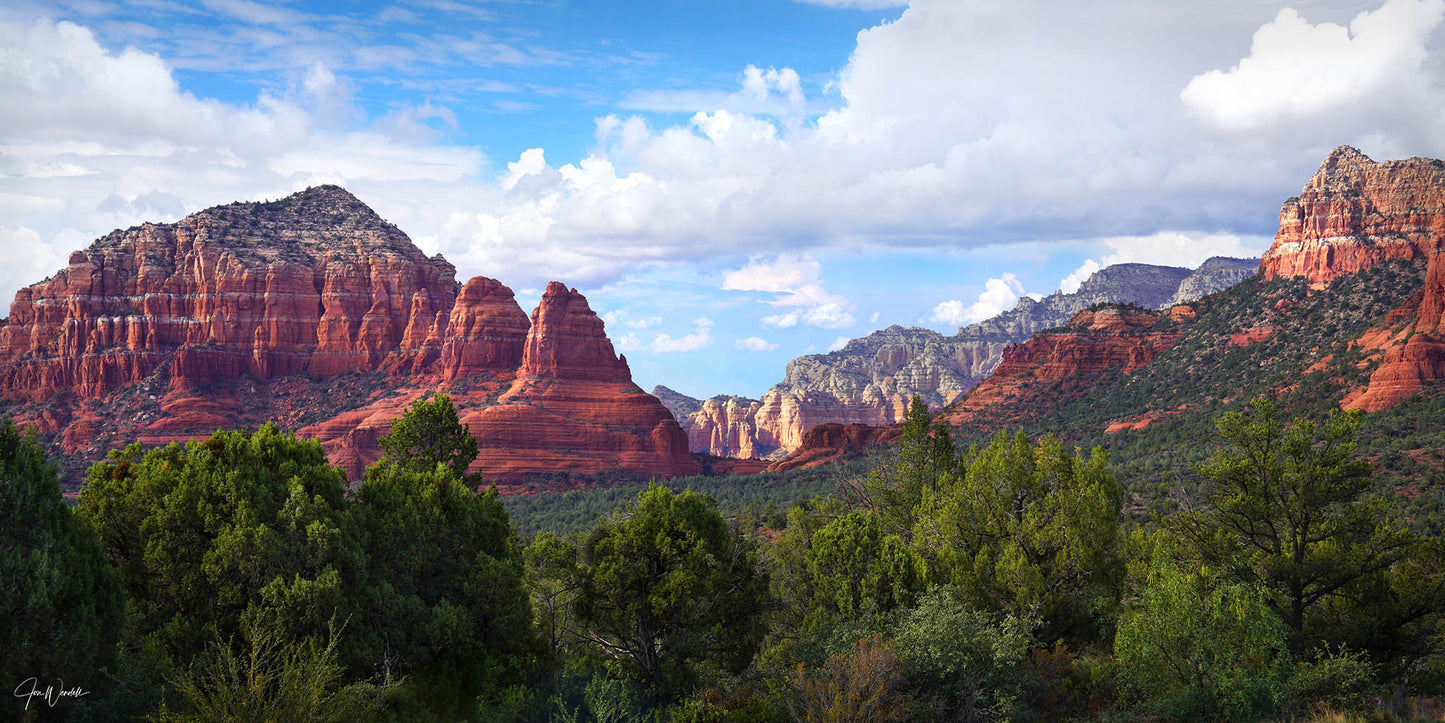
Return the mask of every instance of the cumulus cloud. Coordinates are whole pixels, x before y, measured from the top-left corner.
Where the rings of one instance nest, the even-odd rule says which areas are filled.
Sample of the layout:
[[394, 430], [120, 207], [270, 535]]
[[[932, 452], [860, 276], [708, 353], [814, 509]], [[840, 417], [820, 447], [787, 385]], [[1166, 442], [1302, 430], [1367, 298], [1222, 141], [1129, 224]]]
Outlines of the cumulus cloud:
[[735, 347], [740, 350], [762, 352], [772, 351], [778, 348], [777, 344], [768, 342], [762, 338], [754, 336], [735, 340]]
[[1440, 0], [1388, 0], [1379, 9], [1358, 13], [1347, 28], [1330, 22], [1311, 24], [1294, 8], [1282, 8], [1274, 19], [1254, 32], [1249, 55], [1228, 70], [1212, 70], [1192, 78], [1179, 95], [1183, 105], [1211, 122], [1230, 129], [1245, 130], [1276, 122], [1284, 122], [1344, 107], [1391, 86], [1422, 92], [1427, 84], [1419, 72], [1429, 53], [1426, 42], [1445, 15], [1445, 3]]
[[836, 329], [849, 327], [855, 324], [855, 318], [839, 303], [828, 303], [808, 309], [791, 311], [783, 314], [765, 316], [760, 321], [765, 327], [784, 328], [791, 328], [801, 324], [821, 328]]
[[987, 319], [1013, 308], [1024, 293], [1023, 285], [1014, 273], [1004, 273], [1001, 277], [989, 279], [985, 284], [985, 290], [979, 294], [977, 301], [968, 305], [958, 300], [950, 300], [937, 304], [926, 321], [953, 326], [963, 326]]
[[[243, 104], [199, 98], [180, 85], [172, 68], [226, 70], [231, 58], [164, 57], [134, 49], [108, 50], [87, 29], [68, 22], [0, 22], [0, 169], [20, 190], [0, 199], [0, 216], [10, 228], [28, 228], [61, 253], [115, 228], [155, 219], [157, 193], [175, 194], [171, 214], [233, 200], [273, 198], [318, 182], [342, 182], [432, 253], [443, 251], [463, 275], [490, 274], [524, 287], [560, 277], [575, 285], [601, 285], [655, 266], [751, 257], [761, 264], [807, 266], [807, 250], [835, 244], [931, 248], [1147, 236], [1159, 229], [1219, 229], [1242, 238], [1272, 233], [1269, 210], [1297, 189], [1334, 145], [1351, 142], [1374, 156], [1445, 155], [1438, 49], [1439, 0], [1392, 0], [1350, 22], [1347, 30], [1248, 0], [1170, 4], [1166, 11], [1140, 12], [1134, 0], [1058, 4], [1034, 0], [1000, 3], [916, 0], [895, 19], [861, 31], [843, 69], [827, 81], [829, 108], [813, 109], [797, 72], [755, 64], [737, 69], [736, 86], [680, 122], [603, 111], [585, 158], [561, 158], [536, 146], [493, 168], [479, 149], [427, 139], [426, 126], [449, 123], [444, 105], [400, 109], [374, 121], [349, 106], [347, 69], [326, 56], [260, 66], [295, 77]], [[773, 289], [777, 324], [842, 324], [853, 308], [819, 281]], [[537, 54], [501, 43], [437, 38], [437, 52], [480, 62], [543, 62]], [[376, 48], [372, 65], [403, 71], [421, 50]], [[1298, 57], [1326, 86], [1294, 85], [1280, 58]], [[875, 0], [831, 0], [834, 5], [893, 5]], [[961, 316], [973, 303], [960, 302], [937, 313]], [[1364, 90], [1339, 90], [1338, 76]]]
[[840, 350], [844, 348], [850, 340], [849, 337], [843, 336], [838, 336], [828, 348], [827, 351], [831, 352]]
[[764, 303], [776, 306], [804, 308], [763, 317], [760, 322], [766, 327], [791, 328], [801, 324], [821, 328], [837, 329], [852, 326], [856, 321], [849, 310], [851, 306], [846, 298], [826, 291], [821, 278], [821, 264], [805, 254], [780, 254], [771, 260], [760, 257], [753, 257], [745, 267], [725, 273], [722, 285], [722, 290], [766, 292], [778, 295]]

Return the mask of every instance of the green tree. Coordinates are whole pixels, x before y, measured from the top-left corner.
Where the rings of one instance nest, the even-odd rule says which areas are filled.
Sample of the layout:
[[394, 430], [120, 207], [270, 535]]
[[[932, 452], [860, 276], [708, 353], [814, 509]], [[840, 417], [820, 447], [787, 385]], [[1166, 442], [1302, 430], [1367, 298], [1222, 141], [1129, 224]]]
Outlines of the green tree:
[[942, 424], [932, 424], [927, 405], [918, 395], [913, 395], [902, 425], [896, 460], [891, 466], [872, 472], [866, 485], [865, 503], [881, 512], [894, 532], [905, 533], [912, 524], [919, 505], [928, 491], [948, 486], [959, 472], [959, 460], [950, 434]]
[[855, 510], [833, 520], [813, 534], [807, 558], [814, 594], [813, 609], [827, 620], [848, 620], [870, 613], [882, 613], [911, 605], [921, 588], [924, 575], [922, 563], [899, 536], [886, 533], [878, 514], [864, 510]]
[[[1372, 484], [1369, 464], [1357, 458], [1353, 437], [1361, 421], [1358, 413], [1332, 414], [1322, 428], [1302, 419], [1286, 426], [1278, 417], [1271, 401], [1254, 401], [1252, 414], [1228, 412], [1217, 421], [1217, 431], [1226, 444], [1200, 471], [1210, 482], [1204, 509], [1179, 515], [1170, 523], [1190, 558], [1221, 569], [1233, 580], [1260, 586], [1267, 603], [1290, 630], [1292, 647], [1298, 654], [1349, 633], [1337, 627], [1344, 610], [1359, 601], [1389, 597], [1387, 572], [1412, 555], [1419, 541], [1391, 517], [1381, 501], [1364, 499]], [[1427, 602], [1420, 615], [1439, 616], [1439, 595]]]
[[1115, 643], [1116, 654], [1128, 692], [1144, 707], [1169, 720], [1254, 720], [1276, 708], [1284, 697], [1293, 662], [1285, 643], [1286, 629], [1278, 615], [1266, 604], [1264, 591], [1256, 585], [1232, 581], [1207, 566], [1188, 573], [1163, 560], [1154, 566], [1139, 600], [1122, 617]]
[[179, 665], [188, 664], [212, 639], [238, 636], [242, 624], [274, 623], [282, 640], [299, 642], [316, 634], [345, 606], [343, 579], [354, 575], [361, 561], [344, 531], [344, 475], [330, 466], [318, 442], [299, 440], [269, 423], [253, 433], [221, 431], [207, 439], [145, 452], [138, 444], [116, 452], [91, 468], [78, 505], [79, 516], [97, 535], [107, 556], [120, 567], [129, 604], [130, 646], [139, 647], [149, 639]]
[[913, 542], [928, 563], [930, 582], [954, 584], [975, 609], [1041, 617], [1040, 639], [1095, 639], [1108, 636], [1122, 590], [1124, 569], [1119, 520], [1124, 491], [1107, 468], [1107, 454], [1096, 448], [1087, 459], [1049, 438], [1035, 446], [1020, 432], [1012, 437], [1001, 434], [984, 450], [971, 452], [962, 478], [937, 490], [926, 491], [920, 502]]
[[711, 498], [691, 492], [676, 494], [655, 484], [639, 495], [633, 507], [599, 523], [581, 548], [577, 572], [580, 592], [575, 609], [579, 628], [595, 650], [641, 677], [657, 694], [672, 694], [690, 686], [702, 666], [717, 666], [734, 674], [747, 666], [763, 634], [762, 613], [767, 601], [768, 578], [759, 568], [758, 552], [748, 538], [729, 530]]
[[[523, 582], [523, 567], [519, 546], [495, 489], [476, 495], [460, 476], [470, 461], [463, 438], [469, 440], [445, 397], [415, 405], [394, 424], [386, 455], [368, 470], [350, 508], [368, 563], [355, 600], [359, 608], [359, 660], [373, 673], [411, 674], [416, 705], [447, 715], [471, 706], [477, 694], [499, 681], [494, 673], [514, 668], [515, 656], [531, 650], [532, 612]], [[449, 442], [395, 445], [406, 438]]]
[[439, 463], [446, 466], [461, 480], [468, 482], [467, 469], [479, 453], [476, 440], [460, 422], [457, 412], [447, 394], [437, 394], [428, 399], [417, 399], [401, 417], [394, 422], [388, 434], [379, 438], [378, 443], [387, 462], [400, 467], [426, 472]]
[[119, 574], [103, 555], [96, 538], [74, 520], [62, 498], [54, 467], [46, 462], [44, 451], [31, 432], [22, 434], [8, 418], [0, 423], [0, 534], [0, 538], [0, 655], [0, 680], [10, 687], [36, 676], [40, 689], [63, 678], [67, 686], [81, 685], [92, 691], [100, 686], [100, 669], [113, 665], [124, 612], [124, 603]]

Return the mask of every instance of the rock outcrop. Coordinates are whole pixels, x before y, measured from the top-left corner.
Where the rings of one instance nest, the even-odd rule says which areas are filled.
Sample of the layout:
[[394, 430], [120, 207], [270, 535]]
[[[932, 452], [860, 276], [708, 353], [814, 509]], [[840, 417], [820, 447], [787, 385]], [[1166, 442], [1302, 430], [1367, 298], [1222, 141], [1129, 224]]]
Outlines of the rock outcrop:
[[1279, 229], [1273, 245], [1261, 258], [1260, 271], [1266, 279], [1300, 275], [1319, 285], [1392, 259], [1413, 260], [1429, 256], [1445, 247], [1445, 161], [1419, 158], [1376, 163], [1353, 147], [1341, 146], [1333, 151], [1297, 197], [1286, 200], [1281, 209]]
[[1429, 258], [1424, 285], [1419, 294], [1412, 319], [1380, 345], [1384, 347], [1384, 354], [1365, 387], [1347, 396], [1342, 403], [1342, 408], [1375, 411], [1388, 408], [1427, 389], [1445, 384], [1445, 253], [1437, 252]]
[[1179, 305], [1188, 304], [1214, 293], [1233, 287], [1256, 273], [1260, 259], [1241, 259], [1225, 257], [1212, 257], [1203, 263], [1181, 282], [1173, 297], [1157, 308], [1165, 309]]
[[1355, 343], [1360, 347], [1382, 355], [1366, 386], [1346, 396], [1341, 406], [1374, 411], [1385, 409], [1445, 379], [1445, 339], [1441, 333], [1440, 309], [1445, 306], [1445, 189], [1445, 161], [1421, 158], [1377, 163], [1349, 145], [1334, 150], [1298, 196], [1282, 204], [1279, 231], [1259, 267], [1265, 278], [1302, 277], [1318, 286], [1392, 260], [1428, 260], [1425, 285], [1415, 300]]
[[270, 204], [240, 203], [209, 209], [169, 225], [150, 224], [112, 233], [70, 256], [68, 267], [46, 281], [19, 290], [0, 334], [0, 396], [41, 400], [66, 391], [89, 399], [140, 381], [163, 365], [169, 365], [174, 385], [195, 385], [244, 373], [258, 380], [299, 373], [323, 375], [406, 365], [411, 358], [426, 354], [425, 339], [453, 304], [456, 294], [455, 269], [441, 257], [428, 258], [401, 232], [342, 189], [323, 185]]
[[459, 286], [452, 266], [439, 256], [428, 258], [399, 230], [341, 188], [324, 185], [269, 203], [238, 203], [205, 210], [173, 224], [150, 224], [110, 234], [71, 256], [67, 269], [19, 292], [0, 330], [0, 407], [50, 436], [57, 451], [82, 465], [105, 453], [105, 446], [137, 439], [150, 445], [205, 436], [220, 427], [239, 427], [274, 418], [322, 441], [332, 458], [354, 476], [379, 455], [375, 441], [415, 398], [434, 392], [450, 392], [485, 453], [478, 458], [478, 470], [496, 479], [555, 472], [592, 473], [615, 469], [642, 475], [694, 474], [698, 466], [687, 453], [685, 435], [662, 404], [632, 384], [626, 359], [616, 356], [600, 321], [577, 292], [553, 282], [530, 320], [501, 281], [479, 277]]
[[1037, 389], [1049, 387], [1049, 382], [1068, 381], [1091, 383], [1106, 374], [1131, 372], [1148, 363], [1178, 338], [1178, 332], [1160, 333], [1152, 330], [1166, 314], [1137, 307], [1112, 306], [1078, 312], [1063, 328], [1037, 334], [1026, 342], [1008, 347], [994, 372], [962, 399], [942, 411], [936, 419], [954, 426], [970, 421], [980, 412], [1005, 402], [1018, 402]]

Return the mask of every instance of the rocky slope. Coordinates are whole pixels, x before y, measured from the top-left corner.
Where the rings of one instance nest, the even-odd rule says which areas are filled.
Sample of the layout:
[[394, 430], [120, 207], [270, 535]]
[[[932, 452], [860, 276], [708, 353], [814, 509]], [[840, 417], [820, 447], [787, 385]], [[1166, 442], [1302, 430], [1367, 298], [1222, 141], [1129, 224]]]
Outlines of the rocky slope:
[[777, 452], [776, 447], [759, 446], [755, 423], [760, 401], [737, 396], [719, 395], [706, 400], [700, 400], [683, 395], [664, 386], [656, 386], [652, 392], [672, 413], [682, 426], [688, 437], [689, 450], [719, 457], [729, 457], [741, 459], [764, 459]]
[[1180, 322], [1193, 316], [1192, 309], [1186, 306], [1175, 307], [1169, 312], [1160, 312], [1132, 306], [1106, 306], [1077, 312], [1063, 328], [1038, 333], [1024, 343], [1010, 346], [995, 371], [962, 399], [946, 408], [938, 416], [939, 420], [955, 426], [971, 420], [979, 412], [1009, 402], [1019, 402], [1025, 395], [1036, 394], [1060, 384], [1088, 384], [1105, 375], [1115, 373], [1127, 374], [1148, 363], [1177, 339], [1179, 334], [1175, 328], [1163, 333], [1153, 330], [1162, 318]]
[[1445, 196], [1445, 162], [1418, 158], [1376, 163], [1352, 147], [1343, 146], [1332, 152], [1298, 197], [1287, 200], [1280, 211], [1281, 224], [1274, 243], [1264, 256], [1260, 267], [1266, 278], [1301, 277], [1319, 286], [1340, 277], [1356, 274], [1390, 260], [1427, 260], [1425, 282], [1419, 293], [1383, 323], [1356, 340], [1356, 345], [1379, 361], [1366, 386], [1345, 397], [1342, 406], [1378, 412], [1445, 380], [1445, 338], [1441, 332], [1441, 310], [1445, 303]]
[[1208, 294], [1246, 278], [1254, 262], [1218, 258], [1207, 261], [1199, 270], [1141, 264], [1120, 264], [1097, 271], [1073, 293], [1057, 292], [1041, 299], [1021, 298], [1015, 308], [949, 336], [927, 329], [894, 326], [851, 341], [838, 352], [800, 357], [788, 363], [784, 381], [769, 391], [748, 417], [738, 417], [753, 407], [739, 403], [725, 409], [722, 403], [712, 410], [677, 407], [673, 411], [688, 434], [693, 451], [733, 456], [764, 455], [795, 450], [803, 445], [808, 430], [823, 423], [889, 425], [901, 420], [914, 394], [936, 409], [955, 401], [994, 370], [1009, 345], [1025, 341], [1037, 331], [1065, 325], [1077, 312], [1101, 303], [1132, 303], [1151, 308], [1170, 305], [1176, 297]]
[[428, 258], [401, 232], [342, 189], [323, 185], [271, 203], [238, 203], [202, 211], [173, 224], [150, 224], [110, 234], [71, 256], [67, 269], [19, 292], [0, 330], [0, 403], [6, 412], [37, 426], [76, 468], [133, 439], [152, 445], [207, 435], [216, 428], [246, 426], [273, 418], [321, 440], [334, 460], [354, 476], [378, 456], [375, 440], [414, 398], [437, 391], [450, 392], [484, 452], [476, 468], [497, 479], [560, 471], [590, 473], [613, 469], [648, 475], [693, 474], [698, 468], [686, 451], [686, 436], [661, 404], [632, 384], [626, 360], [615, 355], [601, 323], [578, 293], [554, 282], [529, 320], [506, 285], [480, 276], [459, 286], [453, 267], [440, 257]]
[[[984, 442], [999, 431], [1020, 429], [1033, 436], [1050, 434], [1085, 449], [1098, 445], [1108, 450], [1116, 473], [1138, 491], [1187, 489], [1217, 438], [1214, 422], [1224, 412], [1241, 410], [1256, 397], [1275, 400], [1283, 416], [1320, 419], [1337, 407], [1368, 409], [1360, 433], [1362, 449], [1376, 464], [1377, 479], [1407, 481], [1402, 494], [1419, 496], [1422, 479], [1445, 482], [1438, 452], [1445, 439], [1438, 420], [1445, 380], [1445, 254], [1441, 250], [1445, 213], [1445, 179], [1441, 162], [1421, 159], [1375, 164], [1348, 147], [1333, 152], [1298, 198], [1285, 202], [1277, 241], [1260, 262], [1261, 273], [1228, 289], [1163, 313], [1131, 308], [1079, 314], [1063, 329], [1041, 332], [1025, 343], [1008, 348], [994, 374], [940, 413], [963, 443]], [[798, 454], [827, 459], [826, 439]], [[830, 443], [840, 453], [857, 444], [841, 438]], [[848, 438], [865, 438], [866, 430], [856, 430]]]

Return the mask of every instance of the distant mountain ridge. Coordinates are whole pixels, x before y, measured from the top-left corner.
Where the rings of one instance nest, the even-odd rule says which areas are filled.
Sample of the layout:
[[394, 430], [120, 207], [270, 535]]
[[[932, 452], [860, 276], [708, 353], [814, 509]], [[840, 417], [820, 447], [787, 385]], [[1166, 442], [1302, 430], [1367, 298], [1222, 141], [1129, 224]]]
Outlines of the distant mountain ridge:
[[1113, 265], [1094, 273], [1073, 293], [1057, 292], [1041, 299], [1021, 298], [1014, 308], [989, 319], [961, 328], [953, 337], [925, 328], [893, 326], [850, 341], [839, 351], [798, 357], [787, 364], [784, 380], [758, 400], [717, 401], [710, 407], [700, 400], [668, 405], [688, 435], [690, 450], [721, 456], [778, 457], [801, 446], [808, 430], [824, 423], [886, 425], [902, 420], [910, 399], [917, 394], [933, 408], [941, 408], [959, 398], [995, 370], [1009, 344], [1021, 343], [1039, 331], [1065, 325], [1076, 313], [1098, 304], [1130, 303], [1149, 308], [1171, 307], [1178, 299], [1193, 299], [1237, 283], [1252, 274], [1256, 260], [1215, 257], [1195, 269], [1131, 263]]

